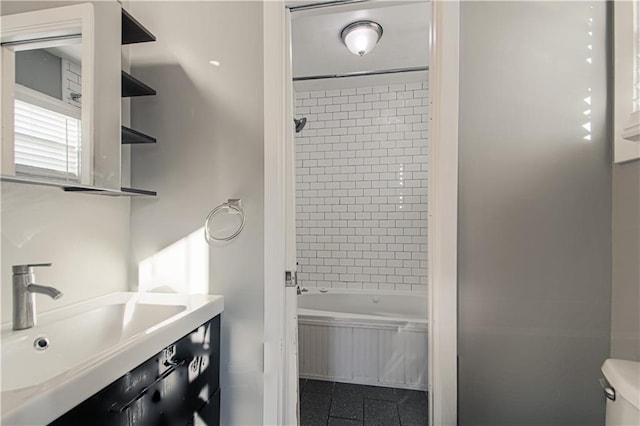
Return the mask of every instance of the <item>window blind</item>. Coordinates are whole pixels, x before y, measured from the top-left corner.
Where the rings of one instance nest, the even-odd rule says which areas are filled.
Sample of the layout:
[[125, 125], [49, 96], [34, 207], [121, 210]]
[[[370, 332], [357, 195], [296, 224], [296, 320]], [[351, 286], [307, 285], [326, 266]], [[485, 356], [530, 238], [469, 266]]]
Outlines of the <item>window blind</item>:
[[15, 160], [17, 171], [24, 174], [52, 177], [77, 180], [80, 174], [80, 157], [81, 124], [80, 120], [39, 106], [16, 99], [14, 113]]

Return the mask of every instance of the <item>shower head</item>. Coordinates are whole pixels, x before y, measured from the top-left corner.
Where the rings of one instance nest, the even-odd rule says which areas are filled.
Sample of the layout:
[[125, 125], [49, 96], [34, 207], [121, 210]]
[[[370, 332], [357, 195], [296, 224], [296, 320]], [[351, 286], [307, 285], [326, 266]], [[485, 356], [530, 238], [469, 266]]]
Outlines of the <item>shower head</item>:
[[294, 117], [295, 129], [296, 133], [300, 133], [303, 129], [305, 126], [307, 121], [306, 117], [304, 117], [300, 119], [295, 119]]

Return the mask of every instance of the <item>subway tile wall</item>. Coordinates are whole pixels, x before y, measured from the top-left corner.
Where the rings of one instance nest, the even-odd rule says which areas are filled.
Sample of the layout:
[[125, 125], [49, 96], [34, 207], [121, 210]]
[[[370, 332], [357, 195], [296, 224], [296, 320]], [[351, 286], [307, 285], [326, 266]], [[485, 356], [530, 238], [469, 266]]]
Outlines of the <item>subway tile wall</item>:
[[296, 181], [298, 278], [301, 286], [400, 291], [427, 291], [427, 210], [428, 132], [427, 127], [428, 93], [427, 81], [411, 83], [296, 93], [296, 117], [307, 117], [306, 128], [296, 135]]
[[82, 94], [82, 77], [80, 64], [70, 61], [66, 59], [62, 59], [61, 63], [62, 71], [62, 100], [69, 104], [81, 109], [81, 97], [77, 98], [71, 95]]

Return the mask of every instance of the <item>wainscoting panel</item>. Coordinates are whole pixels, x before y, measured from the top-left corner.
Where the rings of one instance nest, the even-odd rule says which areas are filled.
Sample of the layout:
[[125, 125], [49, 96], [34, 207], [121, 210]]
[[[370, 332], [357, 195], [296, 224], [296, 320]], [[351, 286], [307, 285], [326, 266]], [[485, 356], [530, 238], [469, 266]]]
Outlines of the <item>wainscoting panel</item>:
[[400, 326], [384, 324], [370, 324], [339, 322], [329, 320], [325, 322], [315, 319], [307, 321], [302, 315], [299, 319], [299, 349], [300, 377], [334, 381], [421, 390], [427, 390], [427, 327], [407, 330]]

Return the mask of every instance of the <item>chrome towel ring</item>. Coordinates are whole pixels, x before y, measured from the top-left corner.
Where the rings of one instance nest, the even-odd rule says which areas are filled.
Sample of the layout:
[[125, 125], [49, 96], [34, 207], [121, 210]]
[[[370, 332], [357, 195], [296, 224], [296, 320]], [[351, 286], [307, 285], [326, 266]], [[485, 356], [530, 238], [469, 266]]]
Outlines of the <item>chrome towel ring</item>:
[[[245, 224], [245, 216], [242, 207], [241, 199], [228, 199], [228, 201], [218, 206], [211, 211], [206, 218], [204, 228], [205, 238], [208, 243], [218, 243], [230, 241], [237, 237], [243, 229]], [[210, 223], [215, 215], [224, 210], [229, 211], [233, 211], [240, 215], [241, 222], [237, 230], [228, 236], [220, 237], [213, 236], [210, 230]]]

